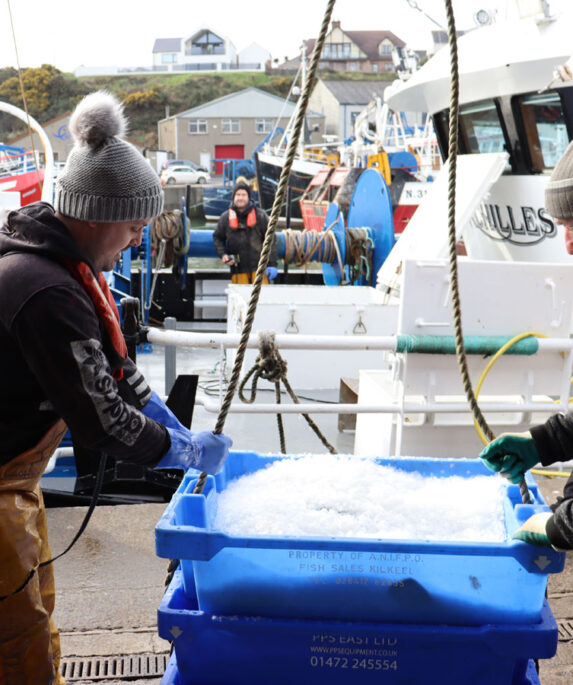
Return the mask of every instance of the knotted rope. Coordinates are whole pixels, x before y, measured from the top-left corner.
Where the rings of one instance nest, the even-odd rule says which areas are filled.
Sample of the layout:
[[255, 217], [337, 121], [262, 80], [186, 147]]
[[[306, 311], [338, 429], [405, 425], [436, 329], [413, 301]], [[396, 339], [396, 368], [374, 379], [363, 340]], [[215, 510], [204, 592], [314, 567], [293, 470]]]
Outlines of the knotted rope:
[[[273, 383], [275, 387], [275, 397], [277, 405], [281, 403], [281, 391], [280, 387], [281, 381], [294, 403], [300, 404], [300, 400], [292, 388], [287, 378], [287, 363], [282, 357], [276, 345], [274, 331], [259, 331], [259, 353], [253, 366], [244, 377], [238, 389], [239, 396], [242, 401], [250, 404], [254, 402], [256, 397], [258, 380], [261, 378]], [[331, 454], [338, 453], [308, 414], [302, 414], [307, 423]], [[281, 453], [286, 454], [286, 444], [282, 414], [276, 413]], [[245, 397], [243, 391], [248, 381], [252, 376], [252, 380], [249, 398]]]
[[186, 254], [188, 249], [183, 215], [180, 210], [174, 210], [164, 212], [153, 220], [151, 230], [152, 248], [155, 254], [154, 267], [157, 269], [164, 267], [169, 267], [173, 265], [175, 257]]

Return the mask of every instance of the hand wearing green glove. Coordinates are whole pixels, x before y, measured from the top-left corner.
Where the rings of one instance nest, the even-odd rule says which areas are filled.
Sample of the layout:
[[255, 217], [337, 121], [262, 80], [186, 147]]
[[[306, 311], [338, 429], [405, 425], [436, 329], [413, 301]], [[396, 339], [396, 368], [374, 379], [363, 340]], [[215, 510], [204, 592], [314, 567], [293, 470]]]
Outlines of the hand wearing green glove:
[[486, 446], [479, 455], [489, 469], [500, 474], [516, 484], [522, 481], [527, 470], [539, 462], [539, 454], [530, 433], [526, 432], [517, 434], [505, 433]]
[[535, 514], [525, 521], [525, 522], [520, 528], [516, 530], [511, 538], [519, 540], [535, 545], [546, 547], [552, 547], [547, 535], [546, 530], [547, 521], [552, 515], [551, 511]]

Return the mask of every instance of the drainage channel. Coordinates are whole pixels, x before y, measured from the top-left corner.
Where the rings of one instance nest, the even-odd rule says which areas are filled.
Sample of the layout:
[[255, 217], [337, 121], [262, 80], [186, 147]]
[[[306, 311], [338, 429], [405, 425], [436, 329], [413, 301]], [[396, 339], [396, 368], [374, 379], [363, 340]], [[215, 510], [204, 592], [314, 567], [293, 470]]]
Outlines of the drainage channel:
[[63, 658], [61, 664], [61, 673], [68, 682], [86, 680], [98, 682], [120, 677], [124, 679], [142, 678], [162, 676], [167, 668], [169, 658], [169, 654], [160, 654], [151, 653], [145, 654], [122, 656], [105, 656], [73, 658]]
[[557, 620], [558, 632], [558, 637], [559, 641], [573, 641], [573, 620]]

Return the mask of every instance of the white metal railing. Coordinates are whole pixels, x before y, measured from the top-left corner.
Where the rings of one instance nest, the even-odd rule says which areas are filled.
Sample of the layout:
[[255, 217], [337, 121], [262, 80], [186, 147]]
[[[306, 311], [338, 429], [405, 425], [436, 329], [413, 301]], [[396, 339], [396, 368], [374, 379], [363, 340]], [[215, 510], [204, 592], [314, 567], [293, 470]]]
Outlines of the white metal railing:
[[[401, 396], [400, 401], [371, 404], [324, 403], [320, 402], [291, 404], [259, 403], [255, 404], [233, 403], [230, 408], [230, 413], [259, 414], [298, 414], [303, 413], [322, 414], [395, 413], [402, 414], [426, 414], [465, 413], [469, 411], [467, 400], [461, 397], [459, 401], [447, 401], [431, 399], [413, 401]], [[220, 350], [222, 358], [227, 348], [238, 348], [241, 334], [219, 333], [206, 333], [159, 329], [150, 329], [147, 334], [148, 342], [165, 346], [165, 369], [166, 391], [171, 388], [176, 376], [176, 346], [196, 347]], [[275, 341], [280, 350], [373, 350], [396, 352], [399, 336], [369, 336], [280, 334], [275, 336]], [[569, 410], [568, 395], [565, 388], [560, 388], [560, 401], [554, 401], [545, 394], [538, 400], [523, 396], [516, 401], [480, 401], [480, 408], [485, 413], [500, 413], [525, 415], [533, 412], [550, 414]], [[538, 338], [539, 352], [573, 352], [573, 338]], [[219, 401], [197, 400], [206, 411], [215, 413], [219, 411], [223, 397], [221, 391]], [[250, 335], [247, 346], [251, 349], [259, 347], [259, 335]], [[177, 324], [174, 319], [166, 320], [164, 325], [173, 327]]]
[[[297, 349], [354, 350], [358, 349], [371, 350], [396, 351], [398, 336], [338, 335], [329, 335], [277, 334], [274, 339], [278, 347], [284, 349]], [[239, 333], [210, 333], [174, 330], [153, 329], [148, 329], [147, 338], [150, 343], [155, 343], [167, 346], [189, 346], [215, 349], [221, 346], [228, 348], [237, 348], [241, 337]], [[565, 352], [573, 350], [573, 338], [538, 338], [539, 352], [552, 351]], [[249, 337], [248, 348], [259, 348], [259, 337], [256, 333]]]

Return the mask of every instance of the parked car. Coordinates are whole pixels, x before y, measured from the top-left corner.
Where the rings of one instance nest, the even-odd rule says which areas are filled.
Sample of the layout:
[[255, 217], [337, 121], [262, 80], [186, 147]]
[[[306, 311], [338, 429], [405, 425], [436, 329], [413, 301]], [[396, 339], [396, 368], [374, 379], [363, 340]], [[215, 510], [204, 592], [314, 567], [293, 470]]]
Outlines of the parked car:
[[174, 165], [162, 170], [160, 177], [161, 185], [184, 184], [202, 184], [210, 181], [211, 179], [207, 172], [197, 170], [187, 165]]
[[203, 171], [208, 173], [210, 171], [203, 166], [199, 165], [194, 162], [190, 160], [180, 159], [175, 160], [169, 160], [165, 161], [162, 165], [162, 170], [167, 168], [171, 166], [189, 166], [194, 169], [198, 171]]

